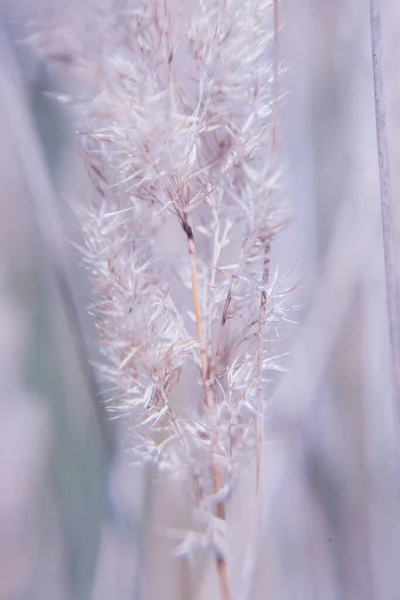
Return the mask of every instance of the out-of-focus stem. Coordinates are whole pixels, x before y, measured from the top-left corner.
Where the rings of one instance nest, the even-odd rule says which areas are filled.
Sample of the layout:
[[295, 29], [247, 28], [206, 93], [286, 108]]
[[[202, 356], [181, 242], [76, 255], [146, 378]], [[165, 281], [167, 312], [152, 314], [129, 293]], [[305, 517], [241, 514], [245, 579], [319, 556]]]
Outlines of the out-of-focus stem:
[[377, 147], [378, 151], [383, 237], [385, 264], [387, 300], [389, 320], [394, 388], [395, 399], [398, 419], [400, 414], [400, 327], [398, 277], [399, 273], [396, 257], [396, 244], [393, 217], [394, 212], [391, 185], [386, 127], [386, 112], [382, 71], [382, 38], [381, 15], [381, 0], [370, 0], [370, 16], [375, 108]]
[[[210, 377], [209, 364], [203, 333], [203, 328], [201, 315], [197, 273], [196, 264], [196, 249], [194, 237], [192, 229], [188, 223], [184, 221], [183, 228], [187, 236], [190, 269], [191, 275], [191, 284], [195, 316], [196, 326], [201, 362], [202, 382], [206, 398], [207, 409], [213, 414], [215, 407], [214, 394]], [[219, 581], [221, 600], [230, 600], [228, 583], [227, 566], [225, 557], [217, 552], [216, 557], [216, 563]], [[214, 491], [217, 495], [222, 488], [221, 471], [218, 465], [214, 463], [212, 466]], [[218, 501], [216, 509], [217, 516], [220, 520], [225, 521], [226, 517], [225, 505], [223, 501]], [[212, 440], [213, 449], [216, 448], [218, 441], [216, 431]]]
[[279, 93], [278, 76], [279, 44], [279, 0], [274, 0], [274, 40], [273, 63], [273, 114], [272, 133], [273, 141], [272, 145], [273, 163], [276, 160], [278, 151], [278, 103]]
[[[257, 443], [256, 466], [256, 486], [255, 505], [247, 554], [247, 562], [245, 566], [245, 590], [246, 598], [251, 598], [255, 582], [255, 572], [262, 525], [262, 478], [264, 431], [263, 367], [263, 361], [266, 327], [267, 305], [267, 286], [269, 281], [270, 263], [271, 237], [267, 235], [264, 241], [264, 257], [261, 278], [260, 308], [257, 341], [258, 345], [257, 356], [257, 378], [258, 382], [257, 393]], [[273, 12], [274, 32], [273, 59], [273, 99], [272, 114], [273, 118], [272, 129], [271, 172], [276, 168], [278, 159], [278, 108], [279, 90], [278, 75], [279, 67], [278, 63], [279, 57], [279, 0], [274, 0]]]
[[[264, 418], [263, 409], [263, 380], [262, 367], [264, 348], [264, 343], [266, 324], [267, 302], [267, 294], [266, 287], [269, 281], [270, 261], [271, 240], [268, 236], [265, 240], [264, 256], [261, 279], [261, 288], [258, 339], [257, 375], [258, 379], [257, 400], [258, 417], [257, 428], [257, 478], [256, 482], [257, 488], [256, 496], [257, 507], [261, 502], [261, 487], [262, 483], [261, 479], [262, 463]], [[278, 66], [279, 44], [278, 32], [279, 26], [279, 0], [274, 0], [274, 38], [273, 61], [273, 106], [272, 111], [273, 115], [272, 132], [272, 151], [271, 170], [276, 169], [278, 148], [278, 100], [279, 96], [278, 75]]]
[[267, 301], [267, 293], [266, 286], [268, 286], [270, 266], [270, 241], [268, 240], [265, 247], [262, 278], [262, 288], [260, 300], [260, 308], [258, 334], [258, 345], [257, 368], [258, 385], [257, 392], [257, 408], [258, 412], [257, 425], [257, 479], [256, 483], [257, 487], [257, 504], [261, 504], [262, 482], [262, 462], [264, 421], [263, 398], [263, 365], [264, 343], [266, 327]]

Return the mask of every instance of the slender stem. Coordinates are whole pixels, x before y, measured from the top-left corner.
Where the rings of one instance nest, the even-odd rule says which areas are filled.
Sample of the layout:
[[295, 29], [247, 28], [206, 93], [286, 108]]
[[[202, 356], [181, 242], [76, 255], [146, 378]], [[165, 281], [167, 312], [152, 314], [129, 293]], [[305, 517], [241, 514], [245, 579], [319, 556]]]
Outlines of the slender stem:
[[[262, 288], [260, 300], [259, 326], [258, 331], [258, 381], [257, 400], [258, 420], [257, 427], [258, 431], [257, 435], [258, 439], [257, 446], [257, 505], [261, 503], [261, 478], [263, 446], [264, 415], [263, 412], [263, 384], [262, 367], [264, 348], [264, 343], [266, 324], [267, 302], [267, 294], [266, 287], [269, 281], [270, 261], [271, 240], [268, 236], [265, 243], [263, 267], [261, 279], [261, 284]], [[272, 135], [272, 151], [271, 170], [276, 168], [278, 148], [278, 100], [279, 96], [278, 73], [279, 40], [278, 36], [279, 24], [279, 0], [274, 0], [274, 38], [273, 61], [273, 112]]]
[[270, 241], [266, 242], [263, 268], [262, 281], [262, 288], [260, 302], [260, 308], [258, 332], [258, 340], [257, 375], [258, 379], [257, 400], [258, 419], [257, 428], [258, 444], [257, 455], [257, 490], [258, 502], [261, 502], [262, 465], [263, 438], [264, 422], [263, 399], [263, 364], [264, 344], [266, 325], [267, 303], [267, 293], [266, 286], [268, 286], [270, 266]]
[[[269, 281], [270, 263], [270, 240], [267, 240], [265, 248], [262, 277], [262, 288], [260, 300], [260, 308], [258, 332], [258, 339], [257, 376], [258, 380], [257, 399], [257, 408], [258, 412], [257, 423], [257, 456], [256, 479], [256, 506], [255, 515], [262, 520], [262, 473], [263, 457], [264, 435], [264, 405], [263, 382], [263, 363], [265, 339], [266, 327], [267, 305], [267, 292], [266, 287]], [[258, 523], [259, 531], [262, 523]]]
[[[264, 257], [261, 280], [260, 311], [259, 316], [258, 339], [258, 358], [257, 363], [258, 373], [257, 408], [258, 412], [257, 433], [257, 464], [256, 487], [256, 514], [262, 519], [262, 468], [263, 456], [264, 422], [263, 381], [263, 363], [264, 347], [266, 327], [267, 303], [267, 292], [266, 288], [269, 281], [271, 240], [268, 236], [265, 241]], [[279, 31], [279, 0], [274, 0], [274, 38], [273, 61], [273, 112], [272, 135], [272, 151], [271, 170], [276, 169], [278, 150], [278, 101], [279, 95], [278, 72], [279, 46], [278, 29]]]
[[[263, 385], [263, 362], [265, 339], [268, 295], [266, 290], [269, 281], [270, 267], [271, 235], [267, 235], [265, 240], [264, 255], [261, 278], [260, 306], [257, 339], [257, 378], [258, 382], [257, 393], [257, 443], [256, 466], [256, 483], [255, 504], [251, 527], [244, 572], [244, 596], [248, 599], [254, 596], [255, 576], [256, 567], [262, 524], [262, 479], [264, 435], [264, 408]], [[271, 172], [276, 168], [278, 156], [278, 110], [279, 88], [278, 76], [279, 44], [279, 0], [274, 0], [274, 14], [273, 18], [274, 24], [273, 67], [272, 145], [271, 160]]]
[[225, 558], [218, 554], [217, 554], [216, 558], [217, 562], [217, 567], [219, 580], [220, 592], [221, 600], [229, 600], [230, 597], [228, 583], [227, 564]]
[[204, 341], [201, 315], [196, 265], [196, 251], [193, 233], [190, 227], [186, 226], [185, 230], [187, 234], [189, 258], [191, 277], [191, 284], [195, 316], [197, 336], [199, 345], [203, 386], [206, 394], [206, 402], [209, 410], [213, 411], [215, 405], [214, 400], [214, 396], [209, 376], [208, 358]]
[[[202, 378], [202, 382], [205, 393], [207, 407], [212, 414], [215, 409], [215, 404], [214, 393], [210, 376], [209, 367], [209, 363], [203, 333], [203, 328], [201, 315], [197, 273], [196, 264], [196, 249], [194, 237], [192, 229], [188, 223], [184, 221], [183, 228], [187, 236], [190, 269], [191, 275], [191, 284], [195, 316], [197, 334], [199, 345], [201, 364]], [[225, 557], [217, 551], [216, 556], [216, 563], [219, 581], [221, 600], [229, 600], [230, 597], [228, 583], [227, 566]], [[212, 463], [214, 493], [218, 494], [222, 487], [222, 476], [220, 466], [214, 462]], [[216, 509], [217, 516], [221, 521], [226, 521], [226, 516], [225, 505], [223, 501], [218, 501]], [[217, 433], [214, 433], [212, 441], [213, 450], [217, 447], [218, 442]]]
[[279, 88], [278, 76], [279, 46], [279, 0], [274, 0], [274, 40], [273, 63], [273, 148], [272, 146], [273, 154], [273, 158], [276, 159], [278, 151], [278, 110]]
[[395, 400], [398, 414], [400, 410], [400, 317], [399, 313], [398, 266], [396, 262], [396, 244], [393, 220], [394, 209], [391, 188], [391, 182], [386, 127], [386, 113], [382, 71], [382, 38], [381, 15], [381, 0], [370, 0], [370, 16], [375, 108], [377, 147], [378, 151], [383, 237], [386, 277], [386, 286], [391, 348]]

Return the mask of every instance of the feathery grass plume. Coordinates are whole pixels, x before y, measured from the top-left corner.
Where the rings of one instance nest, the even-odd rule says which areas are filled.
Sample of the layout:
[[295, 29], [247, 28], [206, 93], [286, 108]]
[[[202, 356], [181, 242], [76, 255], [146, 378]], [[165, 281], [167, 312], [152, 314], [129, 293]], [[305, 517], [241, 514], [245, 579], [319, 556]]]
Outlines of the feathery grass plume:
[[[99, 346], [106, 359], [99, 371], [114, 387], [109, 407], [126, 417], [135, 437], [135, 450], [143, 460], [155, 460], [163, 471], [180, 473], [192, 481], [194, 503], [203, 519], [203, 530], [197, 535], [191, 532], [182, 543], [183, 552], [210, 543], [215, 548], [222, 600], [229, 599], [225, 540], [226, 520], [225, 505], [239, 472], [258, 454], [260, 399], [270, 372], [280, 368], [279, 360], [269, 355], [263, 342], [284, 315], [285, 307], [276, 277], [269, 278], [270, 242], [287, 221], [277, 200], [278, 180], [275, 153], [273, 38], [273, 0], [117, 0], [91, 16], [79, 35], [68, 40], [67, 60], [91, 82], [71, 102], [84, 153], [95, 190], [92, 198], [80, 198], [76, 205], [86, 244], [83, 254], [91, 274], [95, 299], [92, 306], [99, 332]], [[191, 368], [198, 376], [190, 392], [194, 400], [184, 397], [182, 410], [174, 406], [173, 395], [183, 369]], [[171, 259], [160, 251], [160, 238], [181, 237], [179, 252]], [[53, 58], [67, 53], [57, 48], [57, 37], [36, 39], [43, 52]]]

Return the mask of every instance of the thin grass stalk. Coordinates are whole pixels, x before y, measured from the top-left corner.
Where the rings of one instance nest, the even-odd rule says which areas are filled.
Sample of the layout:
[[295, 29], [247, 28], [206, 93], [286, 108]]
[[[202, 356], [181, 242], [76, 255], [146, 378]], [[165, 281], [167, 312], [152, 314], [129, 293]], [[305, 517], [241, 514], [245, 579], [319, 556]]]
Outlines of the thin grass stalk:
[[[255, 509], [252, 521], [249, 545], [247, 552], [247, 566], [245, 570], [245, 593], [247, 598], [253, 597], [255, 582], [256, 559], [260, 542], [260, 530], [262, 530], [262, 481], [264, 434], [264, 400], [263, 377], [263, 360], [267, 321], [267, 309], [268, 297], [267, 288], [270, 276], [270, 265], [271, 239], [267, 238], [265, 242], [264, 257], [261, 281], [260, 307], [257, 340], [258, 347], [257, 358], [257, 408], [258, 412], [257, 423], [256, 481], [256, 490]], [[273, 78], [272, 137], [271, 171], [276, 170], [278, 159], [278, 111], [279, 89], [278, 77], [279, 67], [279, 0], [274, 0], [273, 11], [274, 34], [273, 57]]]
[[[189, 258], [191, 277], [191, 284], [196, 325], [202, 369], [202, 381], [208, 410], [213, 413], [215, 409], [215, 401], [210, 376], [209, 362], [204, 341], [203, 328], [200, 306], [200, 301], [198, 287], [198, 281], [196, 265], [196, 249], [193, 231], [190, 225], [185, 220], [183, 228], [187, 236]], [[229, 592], [228, 577], [226, 559], [221, 553], [216, 552], [216, 562], [219, 584], [221, 600], [229, 600], [230, 596]], [[222, 481], [220, 468], [212, 461], [214, 491], [217, 495], [222, 487]], [[216, 508], [216, 513], [218, 518], [224, 522], [226, 519], [226, 513], [224, 501], [218, 501]], [[216, 448], [218, 441], [215, 434], [212, 443], [213, 449]]]
[[[258, 413], [258, 425], [257, 474], [257, 504], [261, 513], [262, 491], [262, 459], [264, 434], [263, 379], [262, 366], [264, 350], [266, 330], [267, 299], [267, 292], [266, 288], [269, 284], [271, 241], [268, 237], [265, 241], [265, 245], [263, 267], [261, 281], [260, 311], [258, 333], [258, 355], [257, 359], [258, 379], [257, 401]], [[278, 143], [278, 101], [279, 95], [278, 72], [279, 42], [278, 34], [279, 24], [279, 0], [274, 0], [274, 40], [273, 63], [273, 101], [272, 112], [273, 116], [272, 131], [272, 149], [271, 170], [274, 171], [277, 165]]]
[[400, 320], [399, 309], [398, 268], [396, 257], [396, 243], [394, 227], [394, 208], [392, 195], [386, 122], [386, 111], [382, 67], [382, 39], [381, 0], [370, 0], [370, 19], [372, 54], [375, 109], [377, 148], [378, 152], [383, 238], [386, 279], [386, 287], [390, 334], [394, 390], [396, 409], [399, 414], [400, 407]]

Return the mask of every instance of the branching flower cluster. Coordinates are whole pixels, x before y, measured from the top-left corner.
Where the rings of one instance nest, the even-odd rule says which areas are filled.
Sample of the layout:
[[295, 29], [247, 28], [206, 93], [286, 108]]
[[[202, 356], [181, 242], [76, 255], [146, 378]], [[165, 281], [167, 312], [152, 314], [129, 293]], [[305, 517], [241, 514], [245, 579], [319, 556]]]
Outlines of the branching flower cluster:
[[[71, 101], [84, 155], [95, 187], [92, 198], [79, 198], [76, 207], [87, 247], [81, 250], [92, 277], [94, 300], [91, 310], [95, 316], [104, 363], [99, 368], [100, 374], [111, 383], [110, 409], [126, 417], [132, 431], [134, 450], [140, 460], [154, 460], [163, 471], [184, 476], [192, 480], [195, 499], [203, 514], [209, 538], [222, 556], [226, 502], [239, 471], [259, 453], [260, 391], [262, 397], [270, 372], [281, 367], [264, 342], [284, 313], [284, 302], [276, 279], [270, 276], [269, 258], [272, 239], [286, 221], [277, 200], [278, 179], [272, 141], [273, 115], [272, 0], [124, 0], [91, 17], [82, 42], [76, 39], [69, 60], [90, 77], [90, 85]], [[185, 388], [180, 384], [184, 372], [189, 383]], [[163, 252], [162, 245], [175, 249]]]

